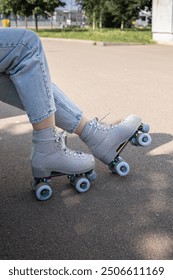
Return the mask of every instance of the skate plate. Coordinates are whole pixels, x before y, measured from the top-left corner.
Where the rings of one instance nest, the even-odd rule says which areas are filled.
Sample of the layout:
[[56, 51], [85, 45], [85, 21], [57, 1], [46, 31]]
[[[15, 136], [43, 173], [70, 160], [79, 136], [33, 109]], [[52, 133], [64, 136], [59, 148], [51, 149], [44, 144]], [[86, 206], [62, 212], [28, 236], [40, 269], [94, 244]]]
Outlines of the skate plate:
[[130, 171], [130, 167], [128, 163], [124, 161], [122, 157], [120, 155], [121, 153], [127, 145], [129, 143], [130, 143], [135, 146], [139, 146], [146, 147], [150, 145], [152, 141], [151, 137], [148, 132], [149, 132], [150, 128], [149, 125], [141, 123], [139, 127], [137, 127], [136, 132], [132, 134], [130, 138], [119, 146], [116, 151], [117, 155], [116, 156], [111, 163], [108, 164], [109, 168], [110, 169], [112, 173], [117, 174], [123, 177], [128, 175]]
[[80, 174], [66, 174], [58, 172], [53, 171], [51, 172], [51, 176], [42, 178], [34, 178], [34, 182], [32, 183], [32, 187], [38, 200], [44, 201], [49, 199], [52, 195], [51, 179], [52, 177], [67, 176], [67, 177], [69, 181], [78, 192], [82, 193], [86, 192], [90, 189], [90, 185], [93, 180], [95, 180], [96, 176], [96, 174], [94, 170], [90, 170], [90, 171]]

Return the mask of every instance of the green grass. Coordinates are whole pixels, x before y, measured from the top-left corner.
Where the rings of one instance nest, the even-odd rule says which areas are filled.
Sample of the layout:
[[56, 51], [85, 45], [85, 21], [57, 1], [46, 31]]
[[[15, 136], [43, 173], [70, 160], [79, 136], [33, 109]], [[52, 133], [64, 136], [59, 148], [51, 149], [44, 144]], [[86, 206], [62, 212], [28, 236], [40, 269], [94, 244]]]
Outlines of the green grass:
[[55, 38], [77, 39], [84, 40], [91, 40], [95, 42], [113, 42], [132, 43], [149, 44], [154, 43], [152, 40], [152, 35], [151, 30], [147, 29], [127, 29], [123, 30], [117, 29], [105, 29], [93, 31], [90, 29], [71, 28], [67, 28], [62, 30], [60, 29], [39, 29], [38, 33], [40, 37]]

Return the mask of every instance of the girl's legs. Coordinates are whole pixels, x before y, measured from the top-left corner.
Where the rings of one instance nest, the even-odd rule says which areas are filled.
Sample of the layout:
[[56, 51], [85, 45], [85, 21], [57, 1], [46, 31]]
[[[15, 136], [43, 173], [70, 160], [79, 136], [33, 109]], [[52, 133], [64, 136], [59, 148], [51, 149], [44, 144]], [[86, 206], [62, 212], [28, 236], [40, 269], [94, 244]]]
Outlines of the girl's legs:
[[55, 118], [54, 114], [52, 115], [51, 115], [47, 118], [43, 120], [40, 122], [32, 124], [34, 130], [37, 131], [45, 129], [52, 127], [56, 126], [55, 125]]
[[134, 115], [129, 116], [124, 120], [118, 124], [114, 125], [110, 125], [100, 124], [97, 119], [91, 120], [93, 121], [88, 120], [78, 107], [74, 103], [55, 85], [53, 85], [53, 91], [56, 109], [55, 118], [55, 122], [58, 126], [67, 131], [71, 133], [75, 133], [80, 136], [81, 140], [87, 145], [95, 157], [99, 159], [106, 164], [109, 164], [114, 158], [117, 154], [116, 151], [120, 144], [121, 144], [132, 136], [132, 135], [141, 124], [141, 120], [138, 116]]
[[8, 79], [5, 78], [7, 74], [8, 76], [15, 86], [10, 86], [10, 90], [13, 92], [15, 87], [19, 95], [25, 110], [29, 118], [34, 130], [33, 135], [33, 142], [32, 169], [34, 177], [45, 177], [50, 176], [52, 170], [68, 174], [81, 173], [86, 172], [94, 168], [94, 159], [92, 155], [85, 154], [67, 149], [65, 145], [64, 135], [58, 133], [55, 127], [55, 114], [56, 108], [53, 93], [52, 84], [50, 78], [49, 71], [42, 45], [38, 36], [33, 32], [27, 30], [15, 29], [9, 29], [0, 29], [0, 87], [2, 91], [4, 87], [4, 83], [8, 83]]
[[[71, 133], [75, 133], [87, 144], [89, 148], [95, 156], [102, 161], [107, 164], [116, 156], [116, 148], [123, 142], [131, 136], [134, 131], [139, 125], [141, 121], [139, 117], [133, 115], [127, 118], [122, 122], [118, 125], [111, 126], [111, 125], [104, 126], [99, 124], [97, 120], [92, 121], [88, 121], [83, 113], [55, 84], [52, 84], [54, 99], [56, 108], [55, 117], [55, 125]], [[10, 89], [10, 97], [15, 95], [15, 100], [13, 99], [18, 108], [22, 108], [22, 105], [15, 88], [12, 84], [9, 78], [4, 77], [4, 83], [0, 83], [0, 93], [1, 91], [2, 84], [4, 84], [3, 91], [8, 93], [8, 89]], [[9, 98], [4, 100], [4, 101], [10, 103]]]
[[[141, 121], [139, 117], [133, 115], [129, 117], [122, 122], [116, 125], [104, 125], [99, 123], [97, 119], [90, 121], [87, 120], [80, 109], [55, 85], [51, 83], [48, 67], [42, 46], [39, 39], [35, 33], [27, 31], [16, 45], [15, 54], [16, 56], [16, 50], [20, 55], [20, 61], [16, 64], [14, 62], [9, 65], [5, 72], [9, 75], [15, 86], [19, 94], [23, 104], [32, 124], [40, 123], [51, 116], [55, 111], [55, 124], [59, 127], [69, 132], [78, 134], [82, 140], [86, 143], [96, 157], [108, 165], [116, 154], [116, 148], [123, 142], [130, 137], [140, 123]], [[14, 54], [14, 48], [12, 53], [10, 51], [10, 62]]]
[[[139, 117], [133, 115], [128, 117], [122, 122], [118, 125], [106, 125], [100, 124], [96, 119], [93, 121], [88, 121], [85, 117], [82, 112], [55, 84], [52, 84], [53, 92], [55, 103], [56, 108], [55, 117], [55, 125], [71, 133], [76, 133], [88, 146], [92, 152], [96, 157], [102, 161], [107, 164], [116, 156], [116, 148], [123, 142], [131, 136], [134, 131], [139, 125], [141, 121]], [[10, 89], [10, 96], [8, 98], [1, 100], [13, 105], [13, 101], [17, 106], [17, 107], [22, 109], [22, 104], [17, 93], [15, 88], [12, 83], [8, 77], [4, 75], [4, 82], [0, 82], [0, 93], [4, 92], [8, 93]], [[11, 96], [15, 96], [15, 100], [14, 97], [11, 103], [10, 102]], [[2, 90], [2, 85], [4, 85]]]
[[37, 123], [47, 118], [56, 111], [53, 95], [52, 86], [51, 82], [48, 68], [43, 49], [40, 41], [38, 37], [35, 33], [28, 30], [16, 29], [0, 29], [0, 73], [4, 73], [8, 75], [13, 83], [19, 95], [23, 105], [25, 109], [32, 124]]
[[[86, 122], [88, 121], [83, 114], [83, 113], [65, 94], [54, 84], [52, 84], [55, 106], [56, 107], [55, 120], [56, 126], [61, 128], [64, 130], [68, 131], [70, 133], [74, 133], [74, 132], [79, 135], [80, 135], [81, 132]], [[1, 101], [10, 105], [18, 108], [25, 111], [25, 110], [18, 93], [14, 84], [11, 80], [9, 75], [8, 75], [4, 73], [0, 73], [0, 99]]]

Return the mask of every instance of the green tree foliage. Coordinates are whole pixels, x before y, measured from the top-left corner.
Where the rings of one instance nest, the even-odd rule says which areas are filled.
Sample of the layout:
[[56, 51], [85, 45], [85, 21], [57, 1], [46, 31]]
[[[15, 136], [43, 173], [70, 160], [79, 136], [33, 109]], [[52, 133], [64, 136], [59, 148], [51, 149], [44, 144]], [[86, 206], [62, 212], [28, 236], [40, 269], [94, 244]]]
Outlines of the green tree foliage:
[[38, 16], [41, 15], [47, 17], [51, 15], [54, 11], [56, 7], [60, 6], [64, 6], [65, 4], [63, 1], [59, 0], [0, 0], [0, 12], [6, 15], [7, 17], [11, 13], [13, 13], [16, 17], [17, 20], [17, 15], [23, 15], [27, 17], [31, 15], [34, 15], [35, 19], [35, 26], [37, 31], [38, 29]]
[[125, 25], [129, 24], [130, 21], [137, 18], [138, 14], [141, 9], [141, 0], [109, 0], [111, 1], [107, 1], [108, 10], [114, 15], [115, 19], [115, 20], [121, 27], [121, 29], [123, 29]]
[[142, 8], [143, 8], [147, 7], [149, 11], [150, 10], [151, 12], [152, 8], [152, 0], [141, 0], [141, 2]]
[[76, 0], [76, 3], [81, 5], [82, 8], [86, 13], [88, 17], [93, 24], [94, 28], [97, 22], [101, 28], [103, 22], [104, 23], [110, 27], [111, 25], [115, 25], [119, 27], [124, 28], [124, 26], [129, 26], [131, 22], [137, 18], [140, 10], [146, 8], [144, 7], [148, 7], [150, 10], [152, 6], [152, 0], [104, 0], [106, 1], [100, 0]]
[[15, 17], [16, 24], [17, 26], [17, 16], [19, 13], [22, 1], [23, 0], [0, 0], [0, 13], [2, 13], [7, 17], [12, 13], [13, 13]]
[[101, 6], [101, 2], [104, 2], [101, 0], [76, 0], [76, 3], [80, 5], [85, 12], [88, 17], [90, 24], [91, 22], [93, 26], [93, 30], [95, 30], [96, 26], [96, 20], [98, 17], [98, 15], [100, 11]]
[[[38, 16], [41, 15], [47, 17], [51, 15], [54, 11], [56, 7], [60, 6], [64, 6], [65, 4], [65, 3], [59, 0], [24, 0], [28, 3], [29, 9], [33, 10], [32, 11], [33, 16], [34, 14], [35, 19], [35, 23], [36, 31], [38, 31]], [[26, 16], [27, 10], [27, 9], [26, 9], [25, 14]]]

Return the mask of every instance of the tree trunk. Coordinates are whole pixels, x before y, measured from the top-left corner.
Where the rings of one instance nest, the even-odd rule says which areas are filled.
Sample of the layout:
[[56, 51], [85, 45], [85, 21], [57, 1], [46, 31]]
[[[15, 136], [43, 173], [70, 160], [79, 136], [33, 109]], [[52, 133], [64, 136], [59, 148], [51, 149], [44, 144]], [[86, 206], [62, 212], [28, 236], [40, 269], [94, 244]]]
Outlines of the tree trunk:
[[27, 17], [28, 16], [25, 16], [25, 26], [26, 30], [28, 26]]
[[93, 12], [93, 31], [95, 31], [96, 27], [96, 15], [94, 10]]
[[99, 12], [99, 28], [102, 29], [102, 24], [103, 26], [102, 22], [103, 24], [103, 11], [104, 1], [100, 1]]
[[39, 15], [35, 14], [35, 29], [37, 33], [38, 31], [38, 16]]
[[99, 22], [99, 28], [102, 29], [102, 11], [100, 11]]
[[15, 15], [15, 26], [18, 27], [18, 24], [17, 15]]
[[124, 20], [122, 20], [121, 23], [121, 27], [120, 27], [122, 31], [124, 28]]

